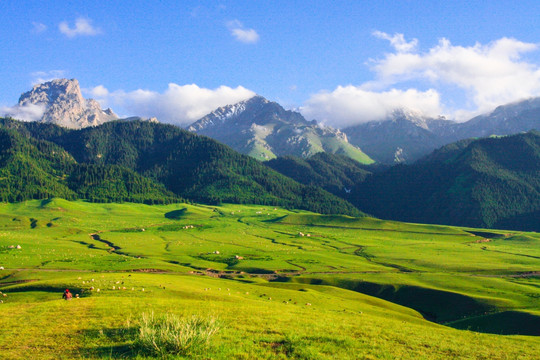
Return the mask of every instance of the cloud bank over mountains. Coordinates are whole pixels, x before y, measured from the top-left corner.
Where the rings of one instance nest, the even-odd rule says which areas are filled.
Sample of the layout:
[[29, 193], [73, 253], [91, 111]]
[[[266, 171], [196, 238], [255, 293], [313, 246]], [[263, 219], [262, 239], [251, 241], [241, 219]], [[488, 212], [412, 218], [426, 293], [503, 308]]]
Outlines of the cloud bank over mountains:
[[8, 116], [19, 120], [26, 121], [37, 121], [41, 119], [46, 110], [45, 105], [41, 104], [26, 104], [21, 106], [22, 105], [6, 106], [0, 107], [0, 116]]
[[[403, 34], [391, 35], [377, 31], [372, 35], [389, 41], [395, 51], [385, 54], [382, 58], [370, 61], [371, 69], [375, 75], [375, 80], [358, 85], [338, 86], [334, 91], [325, 91], [312, 95], [302, 107], [302, 111], [307, 117], [317, 119], [337, 127], [343, 127], [358, 123], [382, 119], [396, 107], [409, 108], [429, 116], [435, 116], [442, 114], [460, 121], [491, 110], [499, 105], [531, 97], [540, 96], [540, 66], [522, 59], [524, 54], [538, 50], [538, 44], [527, 43], [509, 38], [503, 38], [484, 45], [479, 43], [468, 47], [452, 45], [448, 39], [440, 39], [437, 45], [425, 52], [418, 51], [418, 39], [406, 41]], [[469, 101], [466, 108], [454, 108], [444, 103], [446, 91], [448, 87], [460, 90]], [[400, 88], [400, 84], [416, 83], [426, 89], [412, 88]]]
[[[491, 110], [499, 105], [540, 95], [540, 66], [523, 58], [525, 54], [538, 50], [538, 44], [527, 43], [509, 38], [502, 38], [487, 44], [478, 43], [470, 47], [454, 45], [447, 39], [440, 39], [436, 45], [426, 51], [420, 51], [418, 39], [407, 40], [403, 34], [390, 35], [376, 30], [372, 36], [388, 41], [393, 50], [380, 58], [370, 60], [368, 64], [374, 75], [374, 80], [356, 85], [339, 85], [333, 91], [324, 90], [312, 95], [298, 108], [307, 119], [315, 119], [333, 127], [341, 128], [364, 122], [384, 119], [397, 108], [406, 108], [433, 117], [441, 115], [460, 121]], [[235, 88], [224, 86], [214, 89], [203, 88], [196, 85], [180, 85], [171, 83], [163, 93], [141, 89], [127, 92], [120, 90], [110, 92], [102, 86], [96, 87], [89, 92], [106, 107], [120, 106], [131, 114], [157, 117], [160, 121], [186, 125], [221, 106], [238, 102], [255, 95], [254, 91], [239, 86]], [[464, 108], [456, 108], [445, 102], [448, 88], [461, 92], [468, 101]], [[258, 40], [257, 36], [239, 32], [244, 29], [239, 22], [228, 23], [232, 35], [238, 40], [249, 43]]]
[[374, 92], [350, 85], [344, 87], [339, 85], [333, 92], [321, 92], [312, 96], [301, 109], [302, 114], [309, 119], [316, 119], [325, 124], [340, 128], [354, 125], [363, 122], [385, 119], [397, 108], [407, 108], [416, 111], [428, 116], [437, 117], [442, 113], [439, 93], [432, 89], [423, 92], [415, 89], [400, 90], [393, 88], [387, 91]]
[[254, 97], [256, 93], [241, 86], [234, 88], [226, 86], [221, 86], [215, 89], [202, 88], [195, 84], [181, 85], [170, 83], [165, 91], [161, 93], [154, 91], [140, 89], [127, 92], [123, 90], [118, 90], [111, 92], [102, 85], [84, 91], [100, 102], [102, 106], [115, 108], [119, 107], [130, 113], [124, 115], [134, 115], [146, 117], [156, 117], [163, 122], [172, 123], [182, 126], [188, 125], [206, 115], [219, 107], [239, 102]]
[[[367, 64], [373, 75], [373, 79], [359, 84], [339, 84], [332, 90], [327, 89], [314, 93], [296, 108], [309, 120], [315, 119], [333, 127], [341, 128], [365, 122], [384, 119], [397, 108], [405, 108], [433, 117], [444, 115], [448, 118], [463, 121], [479, 114], [487, 112], [500, 105], [540, 95], [540, 63], [531, 61], [526, 55], [539, 50], [539, 44], [525, 42], [505, 37], [486, 44], [477, 43], [470, 46], [453, 45], [448, 39], [442, 38], [431, 48], [422, 51], [418, 39], [406, 39], [405, 34], [397, 33], [392, 35], [379, 31], [373, 31], [372, 36], [389, 42], [391, 50], [378, 58], [369, 60]], [[234, 88], [224, 85], [214, 89], [205, 88], [195, 84], [182, 85], [172, 83], [162, 92], [142, 89], [130, 90], [108, 89], [102, 85], [85, 90], [86, 95], [99, 101], [104, 108], [110, 107], [127, 116], [157, 117], [160, 121], [185, 126], [199, 119], [219, 107], [236, 103], [254, 96], [256, 92], [241, 86]], [[80, 17], [72, 24], [61, 22], [58, 29], [67, 37], [90, 36], [102, 33], [101, 29], [92, 25], [91, 20]], [[259, 41], [259, 34], [253, 29], [247, 28], [237, 20], [225, 23], [231, 35], [239, 42], [253, 44]], [[29, 120], [39, 117], [40, 108], [2, 107], [1, 112], [16, 115], [22, 119]], [[65, 76], [66, 70], [37, 71], [31, 74], [34, 84]], [[34, 23], [34, 32], [46, 31], [47, 27], [40, 23]], [[452, 100], [456, 94], [466, 100], [464, 104], [458, 104]]]

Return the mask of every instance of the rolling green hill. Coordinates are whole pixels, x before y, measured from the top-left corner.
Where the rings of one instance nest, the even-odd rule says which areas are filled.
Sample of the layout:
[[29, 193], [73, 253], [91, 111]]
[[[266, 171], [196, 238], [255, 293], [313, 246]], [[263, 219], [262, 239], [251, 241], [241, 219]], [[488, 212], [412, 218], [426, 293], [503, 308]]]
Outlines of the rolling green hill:
[[[402, 223], [371, 218], [329, 215], [257, 205], [230, 204], [215, 206], [179, 203], [164, 205], [94, 203], [53, 199], [0, 204], [0, 352], [5, 359], [37, 359], [168, 358], [141, 347], [138, 340], [145, 317], [176, 317], [181, 320], [198, 319], [188, 340], [209, 322], [217, 324], [217, 332], [200, 346], [187, 346], [177, 358], [204, 359], [518, 359], [537, 359], [540, 351], [540, 280], [538, 269], [540, 254], [540, 234]], [[62, 292], [67, 288], [80, 297], [64, 302]]]
[[537, 215], [540, 208], [540, 133], [535, 130], [527, 133], [504, 137], [494, 137], [476, 140], [466, 140], [444, 147], [412, 165], [398, 165], [384, 172], [372, 175], [354, 189], [351, 201], [364, 211], [383, 218], [412, 222], [447, 224], [482, 227], [501, 227], [515, 229], [540, 231], [540, 219]]
[[[60, 188], [69, 187], [64, 192], [42, 190], [33, 194], [14, 198], [18, 200], [29, 198], [47, 198], [50, 194], [67, 198], [75, 198], [69, 189], [79, 197], [95, 201], [118, 201], [145, 198], [138, 195], [128, 195], [134, 191], [141, 193], [148, 192], [148, 201], [179, 196], [200, 202], [215, 203], [225, 202], [276, 205], [310, 210], [323, 213], [362, 214], [354, 206], [317, 187], [302, 185], [278, 173], [249, 157], [238, 153], [228, 147], [208, 138], [193, 134], [173, 126], [140, 121], [116, 121], [80, 130], [68, 130], [49, 124], [27, 123], [3, 119], [0, 125], [23, 142], [46, 144], [70, 159], [72, 168], [67, 173], [56, 158], [50, 160], [47, 167], [42, 169], [43, 176], [48, 182], [39, 181], [46, 188], [50, 185]], [[8, 199], [12, 188], [2, 187]], [[141, 184], [137, 189], [130, 189], [127, 184]], [[5, 150], [12, 153], [18, 153], [18, 148]], [[30, 151], [32, 157], [41, 156], [34, 151]], [[61, 177], [51, 171], [64, 172]], [[25, 176], [26, 170], [21, 170], [20, 176]], [[149, 194], [156, 191], [161, 194]]]

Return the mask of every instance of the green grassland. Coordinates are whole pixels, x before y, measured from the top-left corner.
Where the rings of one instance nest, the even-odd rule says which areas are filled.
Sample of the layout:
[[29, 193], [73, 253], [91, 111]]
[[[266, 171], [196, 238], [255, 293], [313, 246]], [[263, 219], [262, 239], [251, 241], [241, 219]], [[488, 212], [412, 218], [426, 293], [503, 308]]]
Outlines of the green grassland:
[[[324, 215], [264, 206], [234, 205], [212, 206], [181, 204], [162, 205], [124, 204], [101, 204], [55, 199], [0, 205], [0, 281], [0, 300], [0, 352], [2, 359], [146, 358], [133, 345], [141, 313], [172, 314], [217, 319], [221, 328], [205, 349], [186, 354], [186, 358], [221, 359], [535, 359], [540, 352], [540, 234], [401, 223], [370, 218]], [[65, 287], [81, 297], [67, 302], [60, 298]]]

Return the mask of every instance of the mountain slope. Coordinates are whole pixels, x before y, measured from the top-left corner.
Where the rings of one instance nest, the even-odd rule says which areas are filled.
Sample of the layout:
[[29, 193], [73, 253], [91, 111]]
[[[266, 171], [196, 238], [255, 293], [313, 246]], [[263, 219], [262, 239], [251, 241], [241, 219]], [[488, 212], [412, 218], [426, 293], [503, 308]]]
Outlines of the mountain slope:
[[348, 143], [347, 137], [338, 130], [327, 127], [320, 127], [314, 122], [309, 122], [299, 113], [285, 110], [278, 104], [258, 96], [252, 98], [234, 105], [229, 105], [218, 109], [189, 126], [188, 130], [199, 134], [208, 136], [226, 144], [238, 151], [260, 160], [267, 160], [279, 156], [290, 155], [305, 158], [319, 152], [327, 152], [346, 155], [362, 163], [372, 163], [371, 159], [358, 148]]
[[92, 201], [123, 201], [161, 203], [180, 200], [175, 195], [166, 190], [163, 186], [128, 169], [117, 165], [97, 165], [78, 164], [70, 154], [56, 144], [43, 140], [38, 140], [24, 136], [14, 130], [0, 126], [0, 201], [20, 201], [34, 198], [39, 199], [58, 197], [69, 199], [83, 198]]
[[475, 117], [463, 123], [425, 117], [412, 111], [396, 110], [388, 119], [359, 124], [342, 130], [347, 134], [350, 143], [359, 146], [371, 157], [380, 162], [388, 164], [403, 162], [412, 163], [436, 149], [442, 146], [462, 139], [484, 137], [495, 135], [503, 136], [515, 134], [540, 128], [540, 98], [533, 98], [497, 107], [492, 112]]
[[466, 122], [457, 124], [453, 126], [440, 131], [440, 135], [450, 140], [456, 140], [474, 137], [485, 137], [493, 135], [507, 135], [520, 133], [535, 129], [540, 131], [540, 98], [532, 98], [525, 100], [497, 107], [492, 112], [475, 117]]
[[[323, 213], [340, 213], [354, 215], [362, 214], [350, 204], [317, 187], [304, 186], [268, 168], [252, 158], [240, 154], [213, 140], [190, 133], [174, 126], [138, 121], [113, 121], [100, 126], [76, 130], [69, 130], [48, 124], [30, 123], [3, 120], [4, 127], [15, 129], [23, 136], [35, 138], [40, 141], [52, 142], [66, 151], [77, 163], [89, 167], [85, 172], [77, 172], [78, 178], [85, 180], [94, 167], [116, 166], [128, 170], [154, 182], [158, 182], [177, 195], [198, 201], [214, 203], [225, 202], [279, 205], [310, 210]], [[104, 191], [91, 190], [96, 197]]]
[[435, 149], [449, 142], [439, 135], [440, 129], [450, 126], [454, 123], [443, 119], [435, 119], [426, 117], [414, 112], [400, 109], [393, 112], [388, 119], [363, 123], [344, 129], [351, 144], [361, 147], [370, 157], [379, 162], [386, 164], [401, 163], [401, 162], [410, 163], [429, 153]]
[[267, 161], [264, 164], [281, 173], [303, 184], [308, 185], [319, 186], [332, 193], [343, 198], [347, 199], [353, 186], [362, 181], [371, 173], [362, 165], [346, 156], [326, 153], [318, 153], [309, 158], [303, 159], [289, 156], [281, 157]]
[[[540, 132], [532, 131], [528, 133], [499, 138], [488, 138], [477, 140], [468, 140], [446, 146], [413, 165], [397, 165], [385, 172], [372, 175], [368, 179], [353, 190], [352, 202], [362, 209], [377, 216], [401, 221], [446, 224], [482, 227], [496, 227], [504, 224], [505, 227], [519, 229], [540, 230], [540, 218], [532, 216], [540, 211]], [[526, 223], [521, 223], [520, 218], [527, 219]]]

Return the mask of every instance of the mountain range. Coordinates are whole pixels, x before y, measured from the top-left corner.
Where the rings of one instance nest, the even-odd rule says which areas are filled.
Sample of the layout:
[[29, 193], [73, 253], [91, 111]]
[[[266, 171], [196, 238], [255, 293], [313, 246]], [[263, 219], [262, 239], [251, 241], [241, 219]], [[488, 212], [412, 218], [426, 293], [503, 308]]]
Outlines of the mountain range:
[[[531, 99], [498, 107], [493, 111], [459, 124], [442, 118], [431, 118], [403, 109], [395, 110], [387, 120], [353, 126], [342, 131], [322, 126], [259, 96], [217, 109], [184, 130], [176, 126], [157, 123], [155, 119], [130, 118], [119, 120], [110, 109], [102, 110], [97, 102], [83, 98], [77, 81], [61, 79], [39, 85], [21, 96], [19, 106], [37, 106], [44, 110], [39, 122], [22, 122], [7, 118], [0, 120], [0, 201], [58, 197], [96, 201], [126, 201], [161, 203], [187, 200], [213, 204], [223, 202], [259, 204], [304, 209], [322, 213], [338, 213], [359, 216], [366, 212], [381, 218], [403, 221], [482, 227], [498, 227], [540, 231], [540, 133], [529, 129], [540, 128], [540, 99]], [[374, 164], [366, 153], [379, 162]], [[361, 144], [363, 150], [350, 144]], [[255, 159], [271, 159], [262, 162]]]
[[79, 198], [97, 202], [128, 201], [155, 203], [164, 203], [183, 199], [212, 204], [224, 202], [258, 204], [310, 210], [321, 213], [341, 213], [358, 216], [363, 214], [349, 203], [317, 187], [303, 185], [273, 170], [247, 155], [243, 155], [212, 139], [194, 134], [175, 126], [145, 121], [111, 121], [99, 126], [73, 130], [46, 123], [26, 122], [0, 118], [0, 201], [20, 201], [34, 198], [41, 199], [53, 197], [72, 199]]
[[255, 96], [245, 101], [219, 108], [191, 125], [187, 129], [195, 133], [208, 136], [226, 144], [238, 151], [251, 156], [262, 161], [285, 155], [291, 155], [306, 158], [320, 152], [325, 152], [346, 155], [362, 163], [370, 163], [374, 162], [360, 149], [350, 144], [345, 133], [330, 127], [322, 127], [315, 121], [308, 122], [300, 113], [286, 110], [281, 106], [260, 96]]
[[526, 133], [508, 136], [464, 140], [445, 146], [412, 165], [396, 165], [385, 171], [374, 173], [354, 187], [349, 200], [358, 207], [371, 214], [385, 218], [409, 222], [431, 223], [493, 228], [507, 228], [540, 231], [540, 131], [531, 131]]
[[463, 140], [444, 146], [413, 164], [399, 164], [392, 166], [366, 166], [336, 155], [318, 154], [307, 160], [288, 157], [271, 160], [265, 164], [302, 183], [320, 186], [347, 200], [363, 211], [381, 218], [407, 222], [441, 224], [477, 227], [540, 231], [540, 132], [534, 131], [510, 136]]
[[[383, 164], [412, 163], [442, 146], [462, 139], [495, 135], [509, 135], [540, 128], [540, 97], [500, 106], [489, 113], [478, 116], [460, 124], [442, 117], [432, 118], [408, 109], [395, 109], [387, 118], [377, 121], [364, 122], [341, 130], [319, 124], [314, 120], [308, 121], [298, 112], [286, 110], [276, 102], [272, 102], [260, 96], [255, 96], [245, 101], [220, 107], [187, 127], [189, 131], [210, 137], [230, 146], [234, 149], [262, 161], [289, 155], [306, 159], [319, 152], [345, 155], [364, 164], [369, 164], [375, 161]], [[83, 98], [78, 81], [74, 79], [56, 79], [35, 86], [32, 90], [21, 95], [17, 108], [23, 108], [29, 105], [42, 112], [39, 121], [76, 129], [99, 125], [118, 118], [111, 109], [102, 110], [97, 100]], [[125, 120], [158, 120], [133, 117]]]
[[387, 119], [380, 121], [374, 121], [360, 124], [343, 129], [351, 143], [362, 148], [370, 157], [379, 162], [387, 164], [398, 163], [412, 163], [442, 146], [462, 139], [486, 137], [493, 135], [511, 135], [535, 129], [540, 129], [540, 98], [534, 98], [500, 106], [489, 113], [477, 116], [465, 122], [459, 123], [441, 118], [430, 118], [414, 112], [402, 109], [395, 110]]

